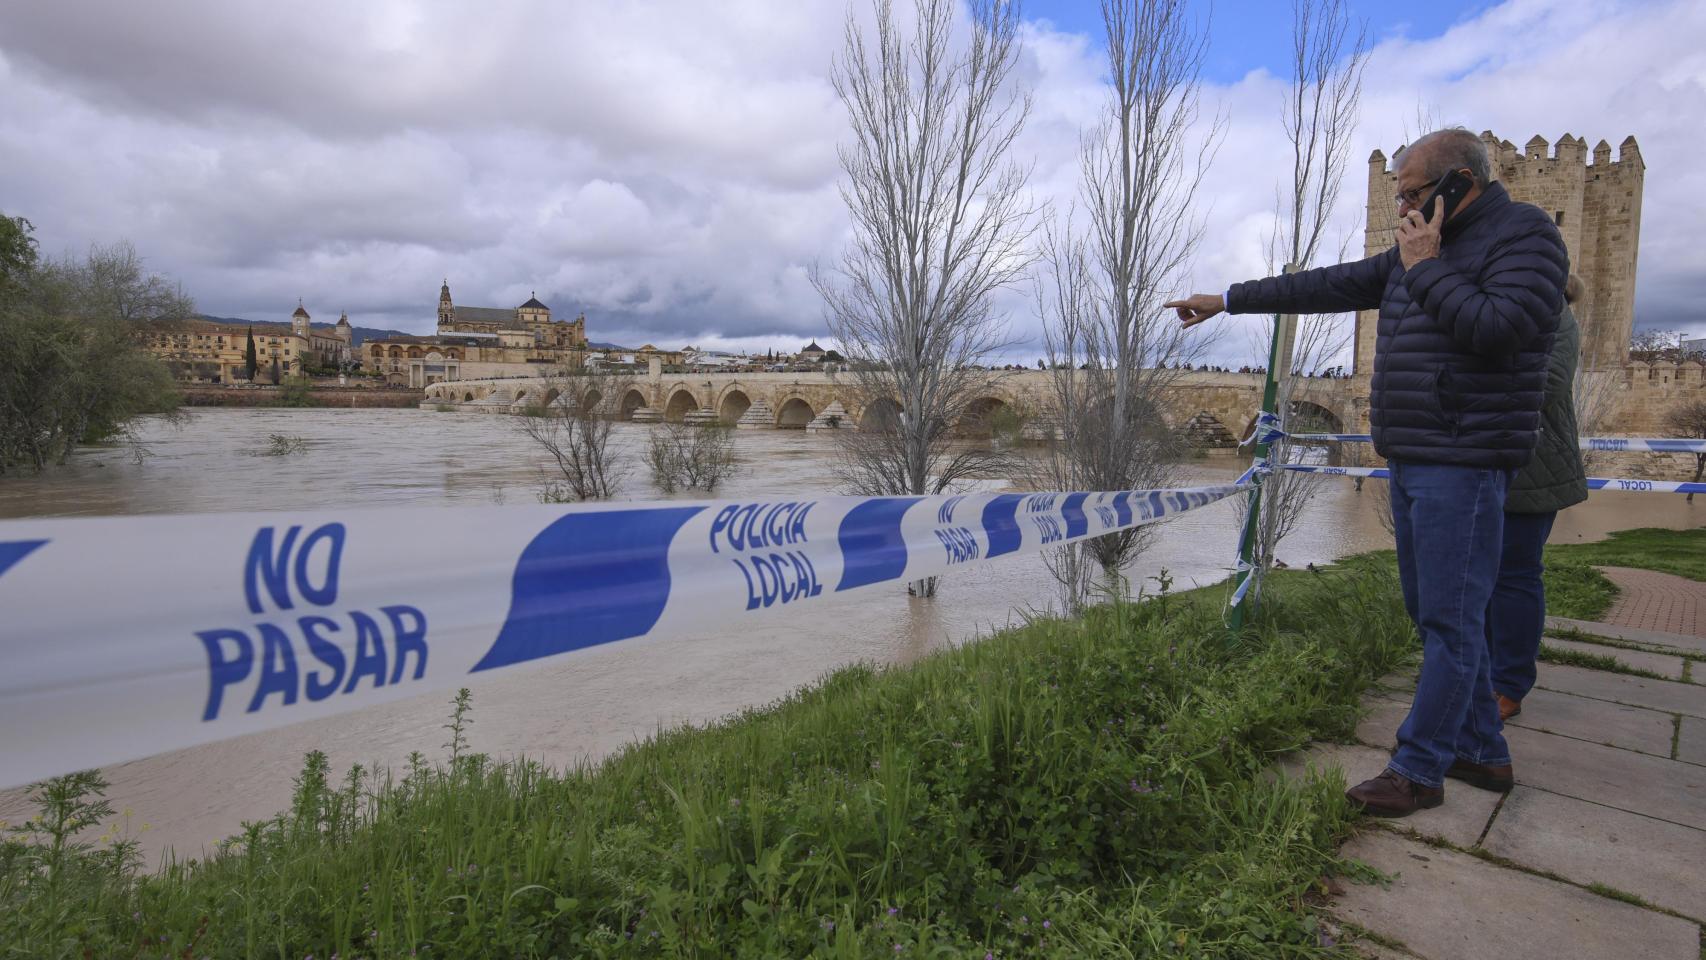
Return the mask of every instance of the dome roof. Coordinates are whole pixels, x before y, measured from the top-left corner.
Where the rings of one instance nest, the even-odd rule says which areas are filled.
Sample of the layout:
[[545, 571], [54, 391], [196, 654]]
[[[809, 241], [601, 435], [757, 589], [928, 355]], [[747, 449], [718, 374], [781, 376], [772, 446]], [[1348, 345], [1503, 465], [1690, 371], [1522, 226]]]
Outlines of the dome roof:
[[292, 316], [309, 317], [308, 313], [303, 306], [299, 304], [298, 308], [293, 312]]
[[530, 299], [518, 307], [518, 309], [533, 309], [548, 310], [549, 308], [537, 299], [535, 295], [530, 295]]

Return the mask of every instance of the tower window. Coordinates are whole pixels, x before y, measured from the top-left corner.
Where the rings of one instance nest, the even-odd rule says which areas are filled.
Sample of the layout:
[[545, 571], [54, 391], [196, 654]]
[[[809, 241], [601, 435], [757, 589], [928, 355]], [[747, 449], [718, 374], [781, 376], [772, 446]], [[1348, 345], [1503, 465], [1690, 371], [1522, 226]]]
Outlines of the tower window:
[[1561, 226], [1564, 222], [1564, 211], [1557, 211], [1555, 214], [1555, 225]]

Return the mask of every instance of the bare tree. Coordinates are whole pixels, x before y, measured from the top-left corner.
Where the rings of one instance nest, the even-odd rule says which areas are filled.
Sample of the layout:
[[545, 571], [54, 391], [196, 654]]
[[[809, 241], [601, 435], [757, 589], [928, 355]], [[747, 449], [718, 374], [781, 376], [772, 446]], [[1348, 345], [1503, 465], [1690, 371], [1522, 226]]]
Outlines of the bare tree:
[[600, 375], [581, 370], [554, 373], [544, 378], [537, 400], [514, 419], [517, 430], [549, 454], [556, 472], [548, 473], [539, 496], [542, 502], [555, 503], [607, 499], [614, 495], [628, 471], [628, 466], [610, 447], [613, 419], [602, 412], [615, 406], [633, 383], [626, 375]]
[[[1224, 125], [1218, 116], [1199, 129], [1199, 88], [1207, 35], [1191, 20], [1184, 0], [1102, 0], [1109, 84], [1099, 124], [1081, 137], [1079, 202], [1085, 214], [1080, 229], [1075, 210], [1046, 229], [1036, 290], [1052, 384], [1053, 441], [1037, 463], [1036, 485], [1059, 490], [1118, 490], [1165, 486], [1173, 478], [1177, 441], [1160, 416], [1163, 393], [1200, 354], [1205, 341], [1189, 335], [1159, 307], [1164, 292], [1182, 280], [1202, 232], [1192, 207]], [[1144, 548], [1151, 528], [1139, 527], [1069, 547], [1049, 560], [1051, 568], [1075, 604], [1092, 591], [1098, 572], [1117, 588], [1118, 569]]]
[[[831, 329], [854, 362], [848, 372], [861, 407], [872, 412], [858, 430], [842, 432], [841, 478], [856, 492], [878, 495], [939, 493], [990, 467], [1001, 456], [987, 445], [958, 443], [952, 433], [969, 408], [992, 384], [984, 362], [1004, 345], [991, 297], [1026, 271], [1033, 218], [1025, 193], [1026, 171], [1006, 158], [1029, 110], [1029, 99], [1014, 92], [1011, 75], [1018, 56], [1019, 4], [993, 0], [971, 0], [965, 39], [956, 41], [955, 0], [917, 0], [910, 31], [898, 24], [892, 0], [874, 0], [874, 43], [850, 12], [833, 75], [834, 88], [849, 112], [853, 138], [838, 151], [846, 176], [841, 189], [856, 235], [833, 274], [814, 269], [813, 281], [824, 299]], [[914, 593], [934, 594], [934, 581], [913, 584]]]
[[[1706, 439], [1706, 400], [1694, 399], [1668, 412], [1665, 419], [1666, 429], [1674, 436], [1683, 438]], [[1692, 482], [1699, 482], [1706, 471], [1706, 453], [1694, 454], [1696, 468]], [[1694, 494], [1690, 493], [1686, 496], [1687, 502], [1692, 502]]]
[[1629, 359], [1651, 363], [1664, 361], [1679, 362], [1685, 358], [1680, 345], [1684, 336], [1680, 331], [1647, 329], [1635, 332], [1631, 339]]
[[[1613, 428], [1623, 390], [1624, 371], [1620, 368], [1610, 369], [1596, 369], [1586, 362], [1580, 362], [1577, 367], [1572, 384], [1572, 396], [1579, 432], [1582, 437], [1603, 436]], [[1583, 450], [1581, 454], [1584, 468], [1591, 473], [1597, 461], [1606, 455], [1597, 451]]]
[[[1353, 23], [1344, 0], [1293, 0], [1291, 80], [1281, 118], [1293, 154], [1290, 188], [1281, 192], [1268, 248], [1269, 269], [1306, 269], [1315, 264], [1329, 238], [1332, 218], [1349, 160], [1368, 49], [1366, 27]], [[1314, 413], [1316, 405], [1299, 402], [1299, 389], [1309, 373], [1325, 368], [1350, 345], [1349, 327], [1339, 315], [1314, 314], [1297, 317], [1293, 342], [1282, 346], [1283, 366], [1273, 371], [1279, 380], [1275, 403], [1289, 433], [1333, 432], [1331, 423]], [[1294, 529], [1321, 482], [1317, 475], [1278, 470], [1264, 480], [1254, 547], [1254, 591], [1259, 592], [1265, 571], [1272, 566], [1279, 543]], [[1275, 465], [1303, 460], [1307, 448], [1283, 438], [1271, 446], [1268, 457]], [[1349, 237], [1338, 245], [1337, 259], [1345, 258]], [[1265, 327], [1271, 344], [1273, 320]], [[1260, 355], [1268, 356], [1268, 343], [1264, 343]]]
[[674, 493], [678, 488], [699, 489], [709, 493], [735, 472], [737, 465], [734, 448], [734, 426], [725, 423], [691, 424], [680, 422], [659, 423], [650, 428], [646, 458], [655, 485], [665, 493]]

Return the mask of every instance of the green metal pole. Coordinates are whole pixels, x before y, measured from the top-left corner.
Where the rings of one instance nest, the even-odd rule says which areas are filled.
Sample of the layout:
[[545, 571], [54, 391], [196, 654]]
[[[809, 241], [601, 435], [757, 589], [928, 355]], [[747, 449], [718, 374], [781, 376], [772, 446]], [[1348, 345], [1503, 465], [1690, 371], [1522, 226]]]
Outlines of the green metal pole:
[[[1274, 315], [1274, 328], [1264, 385], [1261, 411], [1271, 414], [1276, 412], [1278, 378], [1281, 365], [1289, 362], [1290, 351], [1283, 348], [1292, 334], [1292, 316]], [[1238, 555], [1241, 569], [1235, 574], [1235, 589], [1243, 587], [1247, 580], [1254, 575], [1254, 552], [1261, 506], [1262, 473], [1255, 473], [1251, 479], [1253, 486], [1246, 518], [1240, 538]], [[1228, 624], [1235, 633], [1242, 629], [1250, 597], [1247, 593], [1231, 610]], [[1253, 463], [1268, 457], [1269, 445], [1259, 441], [1254, 448]], [[1289, 274], [1296, 271], [1296, 266], [1288, 264], [1284, 272]]]

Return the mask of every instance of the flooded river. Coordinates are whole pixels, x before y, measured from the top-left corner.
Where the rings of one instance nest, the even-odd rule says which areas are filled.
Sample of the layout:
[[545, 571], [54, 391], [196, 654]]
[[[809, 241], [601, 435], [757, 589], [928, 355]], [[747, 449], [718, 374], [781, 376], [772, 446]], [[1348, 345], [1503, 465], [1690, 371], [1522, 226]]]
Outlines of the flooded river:
[[[1001, 560], [946, 577], [935, 600], [911, 599], [899, 586], [826, 596], [820, 602], [733, 630], [680, 639], [618, 644], [473, 683], [472, 748], [500, 757], [525, 755], [556, 767], [599, 757], [662, 727], [706, 721], [777, 698], [837, 667], [854, 662], [903, 663], [1049, 608], [1058, 595], [1039, 557]], [[84, 450], [66, 467], [43, 475], [0, 479], [0, 518], [535, 502], [544, 460], [508, 417], [406, 410], [305, 410], [203, 409], [180, 427], [152, 423], [145, 428], [146, 457], [119, 449]], [[346, 715], [122, 764], [107, 770], [115, 809], [128, 810], [151, 858], [167, 848], [189, 857], [236, 831], [243, 820], [268, 817], [288, 803], [291, 780], [307, 750], [325, 750], [337, 772], [357, 762], [400, 769], [410, 750], [440, 756], [448, 694], [435, 693]], [[742, 471], [721, 496], [761, 497], [837, 492], [832, 466], [833, 437], [793, 431], [739, 431], [735, 437]], [[1178, 590], [1225, 579], [1235, 550], [1240, 504], [1225, 502], [1168, 521], [1127, 574], [1137, 586], [1166, 568]], [[1303, 521], [1278, 552], [1292, 567], [1390, 544], [1373, 508], [1385, 485], [1374, 481], [1359, 493], [1347, 479], [1326, 479]], [[1600, 492], [1559, 518], [1553, 542], [1592, 539], [1631, 526], [1695, 527], [1706, 523], [1706, 500], [1689, 506], [1676, 495]], [[619, 423], [614, 438], [631, 467], [622, 498], [658, 499], [639, 460], [648, 427]], [[1218, 454], [1184, 465], [1187, 483], [1233, 479], [1248, 459]], [[0, 792], [0, 819], [15, 821], [30, 813], [18, 790]], [[305, 439], [302, 450], [283, 456], [261, 456], [273, 434]]]

